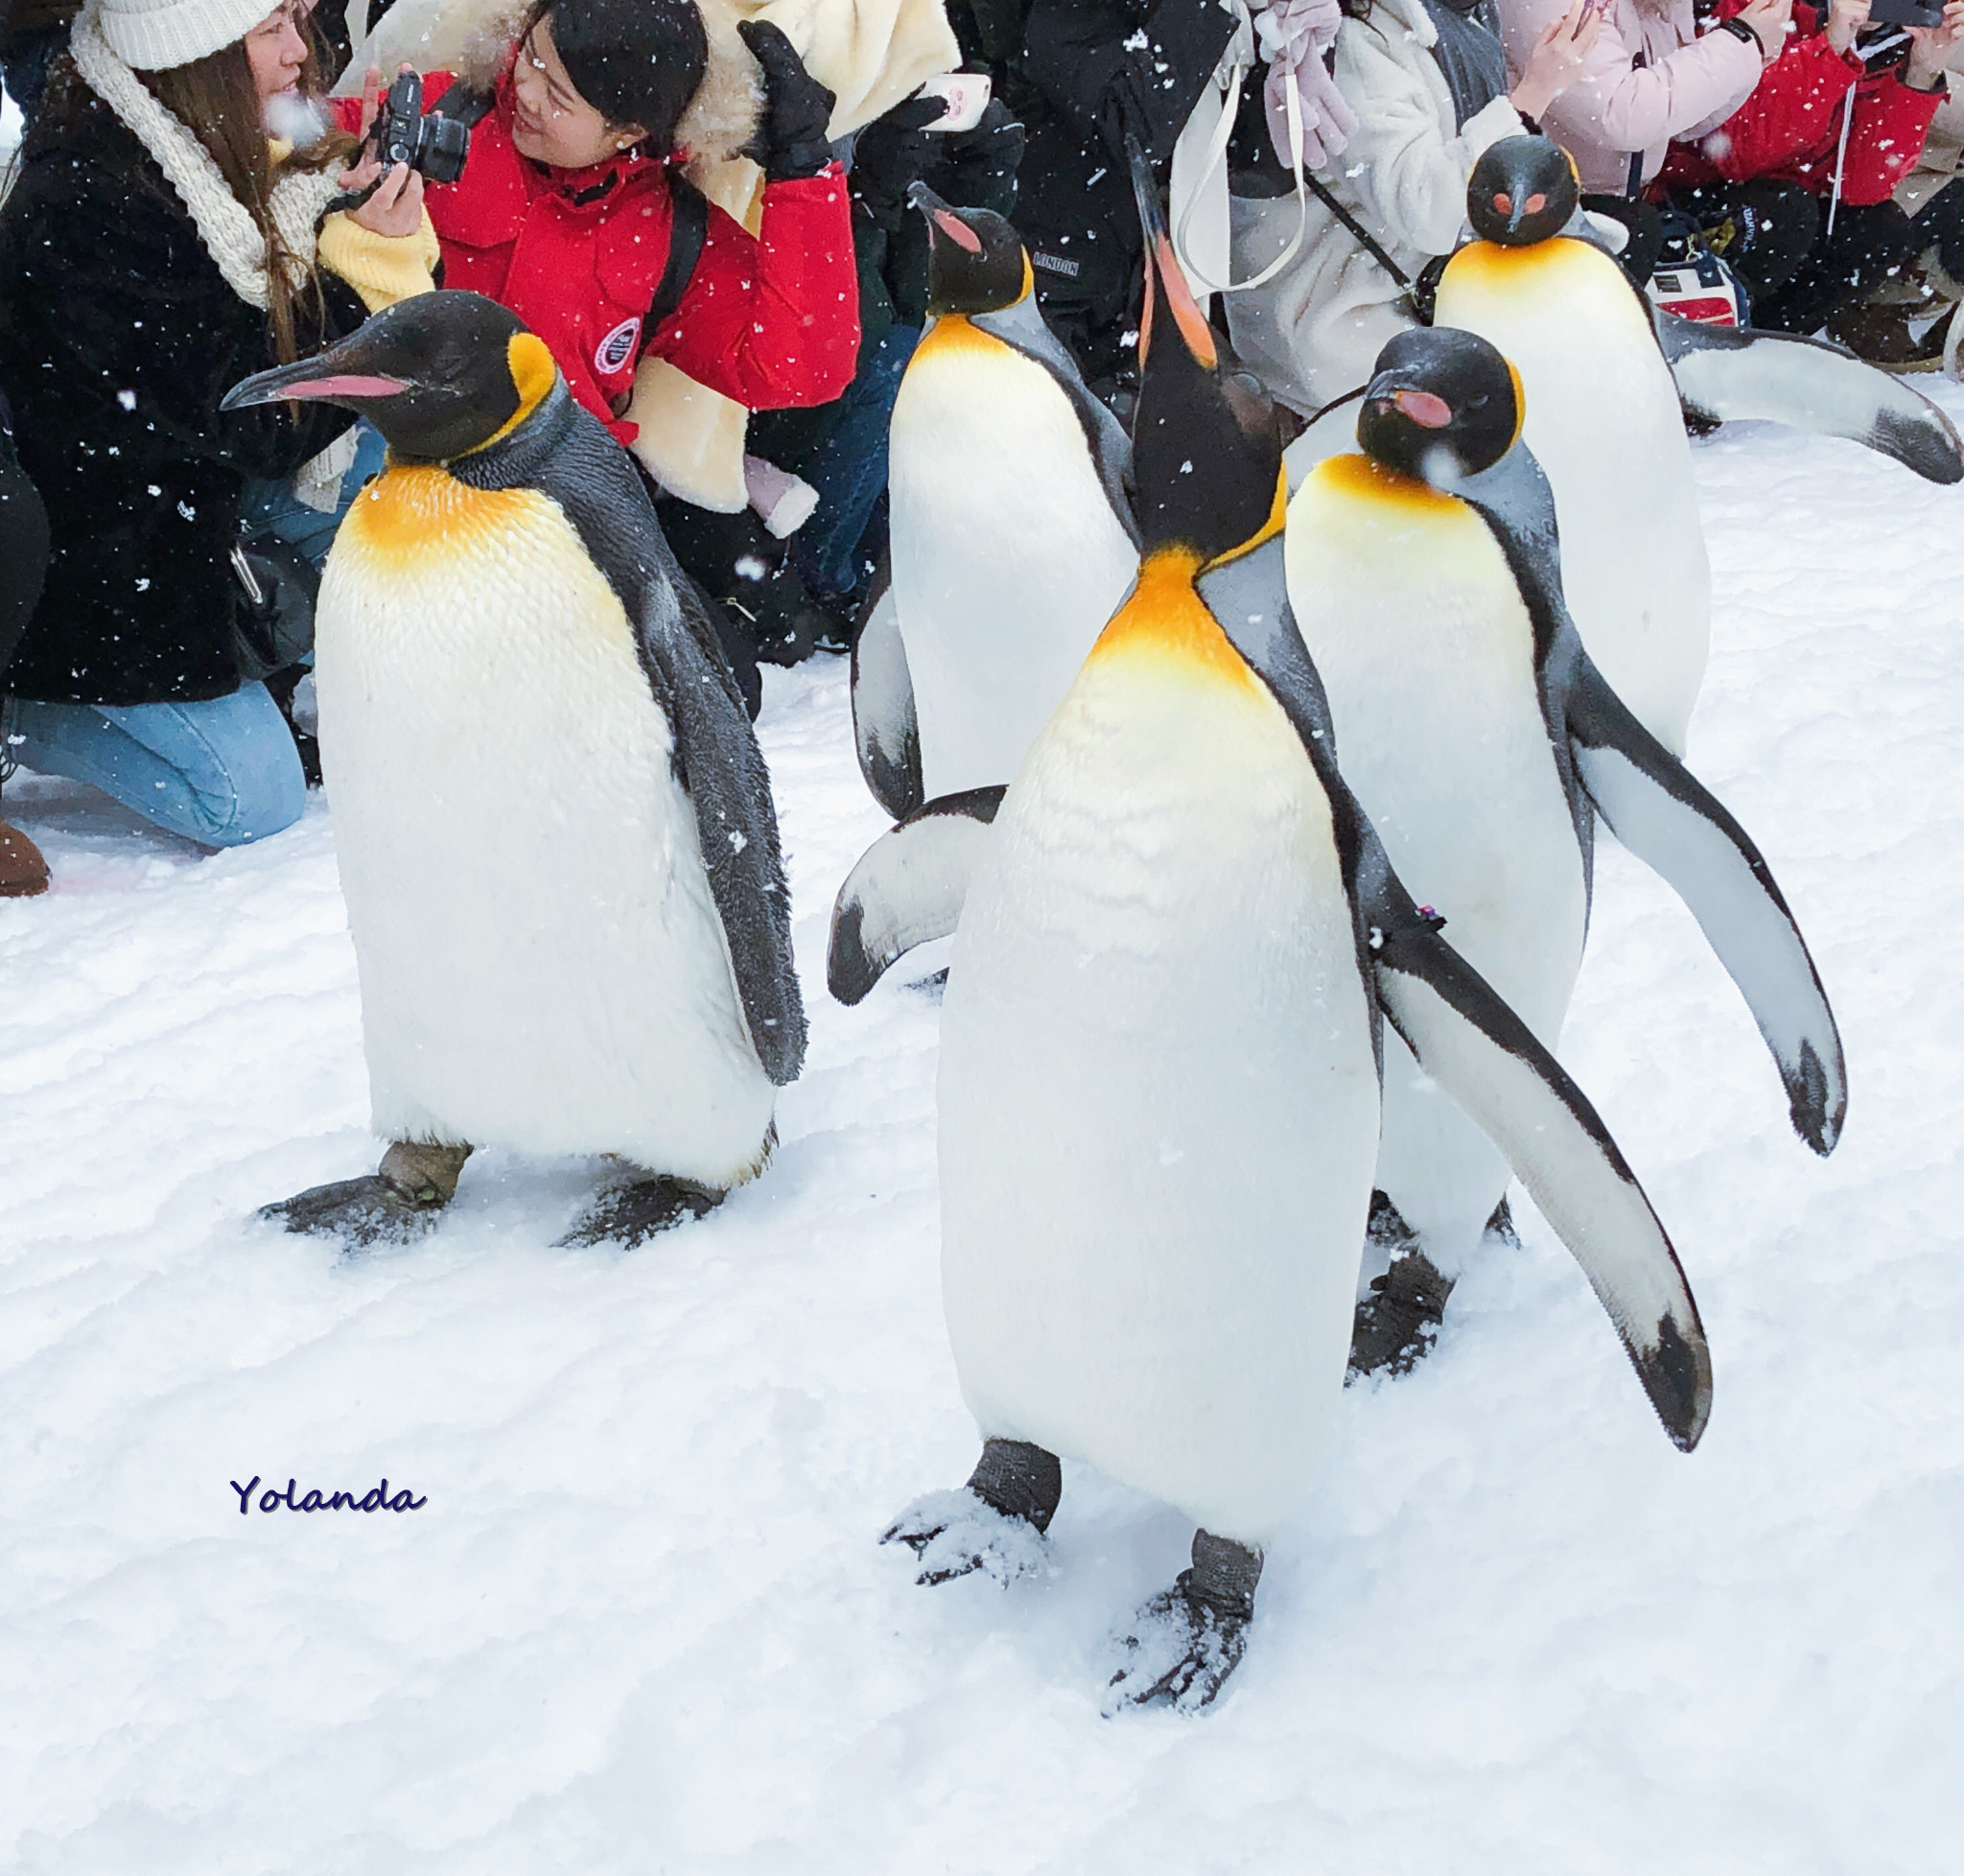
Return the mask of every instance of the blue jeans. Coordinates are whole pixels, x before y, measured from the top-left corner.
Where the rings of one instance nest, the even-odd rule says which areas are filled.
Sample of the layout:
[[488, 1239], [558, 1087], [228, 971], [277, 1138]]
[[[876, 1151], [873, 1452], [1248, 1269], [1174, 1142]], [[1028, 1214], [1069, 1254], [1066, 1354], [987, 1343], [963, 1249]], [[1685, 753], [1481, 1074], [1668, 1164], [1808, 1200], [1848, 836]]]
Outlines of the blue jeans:
[[362, 485], [385, 467], [386, 446], [380, 433], [363, 420], [355, 427], [358, 440], [354, 464], [343, 478], [339, 506], [331, 512], [316, 511], [296, 500], [290, 481], [254, 480], [246, 481], [241, 519], [246, 529], [269, 531], [305, 555], [318, 572], [324, 563], [339, 524]]
[[921, 335], [921, 328], [896, 324], [884, 334], [839, 400], [837, 419], [805, 476], [820, 496], [818, 508], [791, 539], [790, 556], [800, 576], [814, 595], [836, 598], [851, 595], [863, 585], [867, 576], [858, 550], [888, 480], [888, 433], [901, 377]]
[[[298, 820], [306, 800], [304, 772], [289, 727], [264, 684], [248, 683], [230, 695], [207, 701], [113, 706], [8, 698], [3, 707], [8, 757], [39, 773], [89, 783], [161, 828], [205, 845], [224, 847], [246, 844], [279, 832]], [[380, 434], [362, 424], [354, 465], [343, 480], [339, 507], [324, 514], [296, 501], [289, 481], [248, 481], [242, 512], [246, 527], [269, 530], [321, 566], [339, 522], [364, 482], [383, 467], [384, 446]]]
[[212, 701], [113, 706], [8, 699], [0, 713], [12, 757], [36, 772], [90, 783], [162, 829], [207, 845], [229, 848], [281, 832], [299, 818], [305, 805], [306, 782], [291, 730], [263, 684], [253, 683]]

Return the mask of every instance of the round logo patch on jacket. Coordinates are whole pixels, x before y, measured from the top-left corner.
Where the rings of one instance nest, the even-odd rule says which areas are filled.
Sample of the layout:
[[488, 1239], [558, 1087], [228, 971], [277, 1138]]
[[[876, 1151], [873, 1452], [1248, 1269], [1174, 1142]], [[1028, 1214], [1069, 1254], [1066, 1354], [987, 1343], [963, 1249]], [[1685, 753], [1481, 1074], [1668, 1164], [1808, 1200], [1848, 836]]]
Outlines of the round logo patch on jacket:
[[632, 357], [641, 331], [642, 321], [638, 316], [624, 320], [607, 333], [600, 342], [595, 354], [596, 368], [600, 376], [609, 376], [621, 370]]

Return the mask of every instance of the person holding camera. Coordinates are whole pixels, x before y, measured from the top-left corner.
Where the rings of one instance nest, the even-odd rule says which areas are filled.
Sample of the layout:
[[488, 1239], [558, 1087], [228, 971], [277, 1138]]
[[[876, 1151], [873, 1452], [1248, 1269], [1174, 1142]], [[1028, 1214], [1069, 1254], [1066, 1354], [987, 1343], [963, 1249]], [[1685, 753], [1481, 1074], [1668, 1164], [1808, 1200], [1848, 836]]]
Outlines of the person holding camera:
[[[429, 287], [436, 244], [422, 216], [419, 179], [404, 169], [382, 176], [372, 158], [340, 175], [353, 141], [320, 134], [312, 54], [296, 9], [251, 0], [98, 0], [77, 19], [20, 154], [17, 181], [0, 212], [0, 376], [14, 400], [19, 464], [45, 503], [52, 532], [45, 586], [4, 676], [7, 754], [35, 771], [91, 782], [155, 824], [209, 846], [236, 845], [278, 832], [301, 813], [306, 785], [295, 739], [266, 684], [241, 679], [249, 600], [236, 566], [245, 513], [256, 507], [273, 533], [324, 532], [381, 454], [371, 439], [363, 465], [350, 414], [320, 403], [220, 413], [220, 399], [242, 377], [306, 355], [354, 329], [369, 311]], [[339, 193], [378, 184], [360, 208], [322, 217]]]
[[498, 70], [484, 82], [438, 72], [423, 80], [423, 106], [468, 129], [461, 174], [430, 186], [429, 209], [442, 246], [445, 286], [479, 292], [513, 310], [550, 349], [573, 396], [628, 445], [638, 433], [627, 411], [639, 362], [652, 352], [700, 384], [755, 410], [820, 404], [838, 396], [853, 376], [859, 335], [851, 212], [843, 173], [826, 140], [833, 95], [810, 77], [780, 28], [750, 20], [737, 28], [761, 71], [763, 101], [749, 152], [764, 170], [760, 225], [756, 237], [690, 186], [679, 171], [710, 111], [748, 104], [741, 77], [712, 69], [708, 35], [694, 0], [538, 0]]
[[[1673, 140], [1698, 137], [1724, 121], [1745, 101], [1784, 41], [1789, 0], [1749, 0], [1723, 28], [1700, 35], [1692, 0], [1592, 0], [1602, 24], [1582, 68], [1541, 115], [1544, 132], [1566, 148], [1577, 165], [1586, 207], [1623, 222], [1630, 236], [1621, 261], [1633, 281], [1648, 281], [1663, 243], [1659, 213], [1644, 198], [1645, 189], [1661, 169]], [[1523, 73], [1542, 35], [1568, 11], [1568, 0], [1499, 0], [1502, 35], [1510, 69]]]
[[[1831, 0], [1825, 12], [1794, 0], [1789, 38], [1745, 104], [1706, 137], [1673, 147], [1655, 194], [1691, 216], [1753, 293], [1754, 325], [1810, 335], [1899, 268], [1924, 245], [1891, 194], [1916, 164], [1944, 92], [1944, 61], [1964, 29], [1964, 0], [1885, 0], [1893, 20], [1921, 8], [1927, 24], [1872, 23], [1873, 0]], [[1719, 24], [1738, 15], [1738, 0], [1718, 0], [1713, 15]]]

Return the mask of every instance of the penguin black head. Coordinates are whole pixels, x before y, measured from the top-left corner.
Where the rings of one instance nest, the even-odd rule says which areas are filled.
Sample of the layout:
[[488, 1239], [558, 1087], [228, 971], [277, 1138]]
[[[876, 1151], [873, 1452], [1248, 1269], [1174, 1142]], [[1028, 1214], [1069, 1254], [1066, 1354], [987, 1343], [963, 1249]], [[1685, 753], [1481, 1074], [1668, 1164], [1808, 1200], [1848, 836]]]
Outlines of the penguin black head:
[[1438, 327], [1411, 329], [1393, 338], [1380, 352], [1373, 376], [1364, 394], [1357, 429], [1358, 442], [1368, 456], [1388, 469], [1445, 488], [1498, 462], [1517, 442], [1526, 410], [1520, 382], [1510, 363], [1486, 340], [1467, 331]]
[[929, 245], [927, 310], [935, 314], [971, 315], [995, 311], [1014, 305], [1032, 290], [1032, 272], [1018, 233], [1006, 219], [991, 210], [952, 207], [919, 180], [909, 187], [908, 199], [926, 221]]
[[1547, 138], [1523, 135], [1504, 139], [1489, 147], [1475, 165], [1468, 184], [1467, 220], [1474, 232], [1483, 239], [1507, 246], [1525, 246], [1547, 240], [1565, 228], [1579, 204], [1580, 183], [1573, 161], [1566, 151]]
[[410, 297], [372, 317], [353, 334], [311, 358], [243, 380], [221, 402], [224, 410], [289, 399], [331, 402], [361, 412], [382, 433], [396, 461], [445, 462], [481, 447], [513, 429], [546, 398], [558, 379], [549, 349], [511, 313], [484, 296], [461, 291], [438, 291]]
[[1197, 305], [1178, 263], [1143, 150], [1129, 138], [1135, 195], [1145, 239], [1145, 298], [1138, 341], [1141, 385], [1134, 427], [1134, 470], [1139, 524], [1145, 551], [1182, 545], [1212, 560], [1248, 544], [1275, 517], [1282, 498], [1281, 462], [1283, 440], [1279, 415], [1258, 380], [1240, 369]]

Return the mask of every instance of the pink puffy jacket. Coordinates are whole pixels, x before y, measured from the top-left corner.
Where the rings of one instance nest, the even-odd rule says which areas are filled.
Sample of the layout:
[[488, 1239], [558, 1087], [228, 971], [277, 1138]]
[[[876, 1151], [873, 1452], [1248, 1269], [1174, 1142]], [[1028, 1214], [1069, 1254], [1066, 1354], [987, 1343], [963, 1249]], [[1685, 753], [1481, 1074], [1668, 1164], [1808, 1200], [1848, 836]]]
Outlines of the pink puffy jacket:
[[[1730, 116], [1750, 94], [1764, 67], [1759, 48], [1727, 30], [1696, 36], [1692, 0], [1664, 0], [1654, 5], [1633, 0], [1612, 0], [1582, 76], [1555, 100], [1543, 118], [1543, 129], [1567, 149], [1577, 162], [1585, 193], [1622, 195], [1627, 187], [1631, 153], [1643, 152], [1642, 180], [1657, 175], [1672, 140], [1699, 137]], [[1518, 76], [1541, 33], [1568, 12], [1563, 0], [1498, 0], [1509, 69]]]

